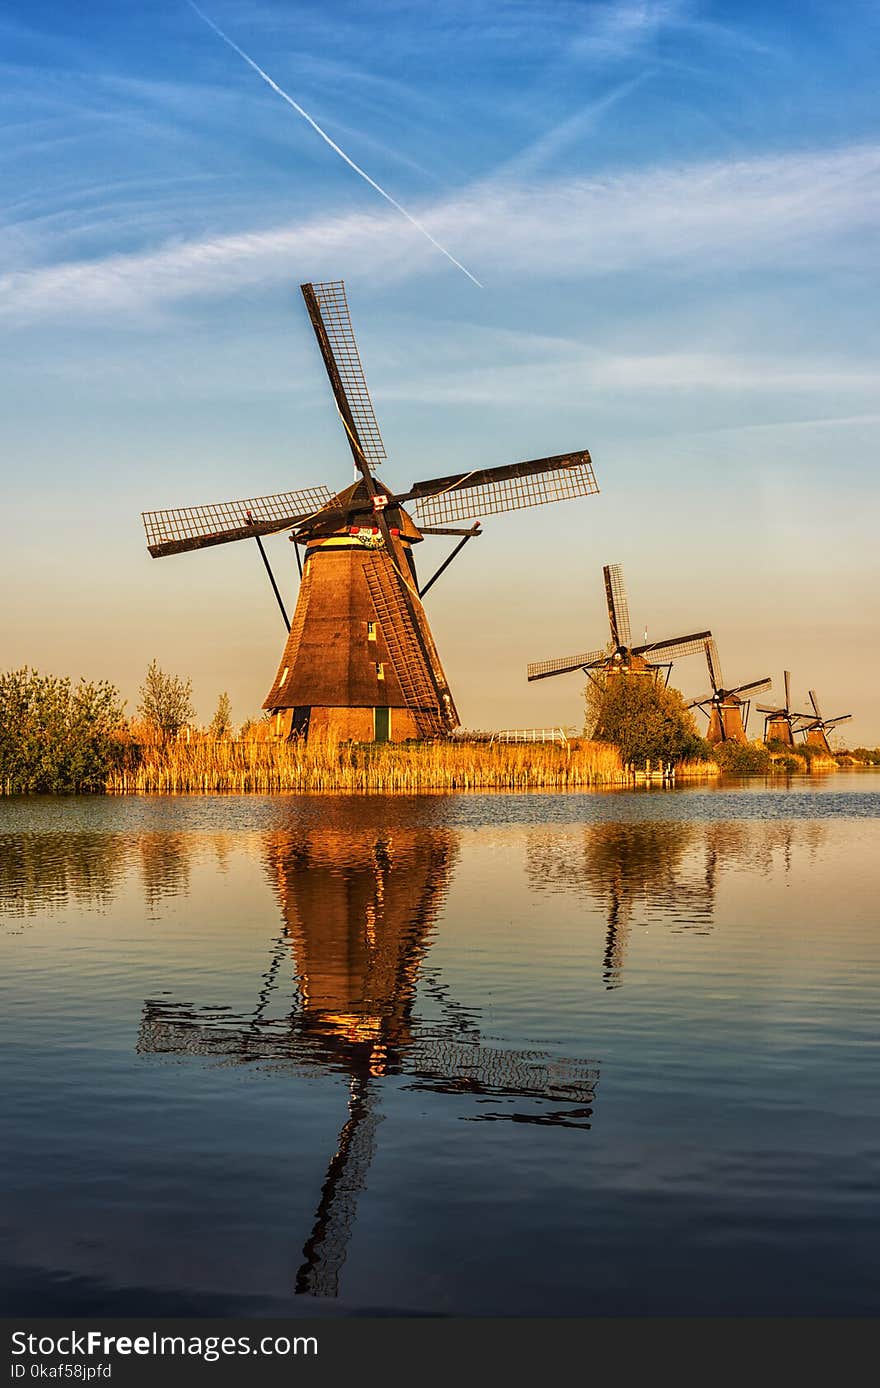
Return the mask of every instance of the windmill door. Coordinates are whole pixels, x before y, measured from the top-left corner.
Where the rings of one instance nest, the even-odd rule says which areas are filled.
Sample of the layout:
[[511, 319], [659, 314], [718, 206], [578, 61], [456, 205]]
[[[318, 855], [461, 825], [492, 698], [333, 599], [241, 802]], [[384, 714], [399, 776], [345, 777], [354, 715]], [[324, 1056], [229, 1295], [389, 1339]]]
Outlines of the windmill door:
[[388, 742], [391, 738], [391, 709], [388, 707], [376, 707], [374, 710], [374, 733], [375, 741], [380, 742]]

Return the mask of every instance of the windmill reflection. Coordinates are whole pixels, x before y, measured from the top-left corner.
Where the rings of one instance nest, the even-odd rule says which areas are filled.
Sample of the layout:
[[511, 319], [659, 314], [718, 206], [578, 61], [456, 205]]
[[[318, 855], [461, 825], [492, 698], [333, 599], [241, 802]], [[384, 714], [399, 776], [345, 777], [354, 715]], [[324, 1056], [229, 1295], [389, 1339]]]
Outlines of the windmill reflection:
[[608, 990], [620, 987], [633, 924], [660, 922], [673, 931], [709, 932], [713, 924], [719, 875], [723, 869], [738, 866], [752, 873], [769, 874], [777, 853], [781, 854], [785, 873], [791, 870], [794, 847], [798, 846], [813, 854], [824, 836], [825, 827], [812, 821], [696, 822], [658, 821], [602, 822], [586, 826], [578, 836], [544, 829], [531, 834], [527, 850], [529, 884], [534, 891], [579, 891], [603, 908], [607, 923], [603, 960], [603, 980]]
[[[425, 959], [455, 865], [457, 839], [446, 829], [383, 826], [380, 805], [373, 814], [359, 801], [356, 820], [343, 807], [329, 808], [323, 824], [268, 835], [265, 849], [267, 870], [281, 907], [283, 926], [252, 1011], [246, 1015], [161, 998], [145, 1002], [138, 1051], [225, 1056], [236, 1061], [291, 1066], [300, 1074], [334, 1071], [348, 1077], [348, 1113], [328, 1166], [311, 1234], [305, 1242], [295, 1292], [327, 1297], [336, 1296], [357, 1209], [376, 1146], [382, 1083], [390, 1075], [407, 1075], [411, 1087], [446, 1094], [462, 1093], [500, 1101], [486, 1118], [587, 1127], [599, 1072], [589, 1062], [553, 1060], [540, 1052], [495, 1049], [481, 1044], [477, 1012], [455, 1006], [439, 978], [426, 968]], [[273, 1014], [273, 998], [289, 976], [292, 962], [297, 994], [280, 1015]], [[417, 985], [429, 998], [434, 1020], [415, 1022], [413, 1012]], [[547, 1113], [546, 1104], [570, 1106]]]

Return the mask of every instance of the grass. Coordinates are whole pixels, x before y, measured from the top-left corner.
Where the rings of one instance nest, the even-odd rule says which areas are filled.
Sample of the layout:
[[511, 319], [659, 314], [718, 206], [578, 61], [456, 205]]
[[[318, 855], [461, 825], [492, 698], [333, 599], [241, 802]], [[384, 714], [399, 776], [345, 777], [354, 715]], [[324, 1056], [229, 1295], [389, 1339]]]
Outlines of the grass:
[[585, 740], [564, 744], [480, 744], [444, 743], [363, 745], [333, 742], [315, 743], [197, 738], [189, 740], [132, 747], [123, 765], [111, 771], [106, 788], [115, 793], [181, 793], [323, 791], [380, 793], [452, 790], [554, 790], [627, 785], [633, 782], [614, 746]]

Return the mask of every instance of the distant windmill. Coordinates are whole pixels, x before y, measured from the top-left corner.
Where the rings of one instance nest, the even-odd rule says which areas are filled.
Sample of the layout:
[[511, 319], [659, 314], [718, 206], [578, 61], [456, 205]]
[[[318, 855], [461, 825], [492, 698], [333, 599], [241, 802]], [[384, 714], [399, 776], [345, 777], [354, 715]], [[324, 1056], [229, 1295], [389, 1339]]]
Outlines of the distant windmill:
[[632, 646], [628, 604], [621, 565], [604, 565], [603, 572], [612, 649], [603, 648], [567, 657], [528, 664], [527, 679], [533, 681], [582, 669], [593, 679], [592, 671], [602, 670], [607, 674], [624, 672], [657, 676], [665, 666], [667, 682], [673, 660], [686, 655], [702, 653], [705, 642], [711, 638], [711, 631], [705, 631]]
[[765, 741], [773, 740], [794, 747], [794, 734], [798, 720], [811, 717], [810, 715], [797, 713], [791, 710], [790, 684], [791, 672], [785, 669], [784, 675], [785, 700], [781, 708], [755, 704], [756, 711], [765, 714]]
[[704, 641], [704, 646], [712, 692], [688, 702], [689, 709], [699, 707], [708, 717], [707, 741], [714, 744], [726, 741], [747, 742], [747, 727], [750, 699], [742, 696], [762, 692], [770, 688], [773, 683], [769, 676], [738, 686], [728, 687], [724, 685], [719, 656], [715, 641], [710, 638]]
[[[257, 541], [289, 633], [276, 676], [263, 706], [271, 714], [276, 735], [327, 736], [366, 742], [442, 737], [457, 728], [459, 720], [422, 603], [424, 595], [468, 540], [480, 533], [479, 517], [590, 495], [599, 491], [587, 450], [491, 468], [469, 468], [415, 483], [396, 495], [374, 472], [387, 459], [360, 360], [343, 281], [302, 284], [301, 288], [356, 470], [356, 482], [334, 495], [323, 485], [245, 501], [144, 513], [149, 553], [158, 558], [250, 538]], [[303, 550], [299, 595], [292, 620], [288, 618], [259, 537], [282, 530]], [[459, 542], [427, 581], [419, 583], [412, 548], [427, 535], [456, 536]]]
[[814, 690], [809, 690], [809, 697], [814, 712], [813, 716], [807, 715], [800, 716], [807, 721], [802, 722], [794, 729], [798, 733], [803, 734], [805, 742], [821, 749], [830, 756], [832, 752], [827, 736], [827, 732], [853, 716], [849, 713], [841, 715], [828, 719], [822, 715], [818, 702], [817, 696]]

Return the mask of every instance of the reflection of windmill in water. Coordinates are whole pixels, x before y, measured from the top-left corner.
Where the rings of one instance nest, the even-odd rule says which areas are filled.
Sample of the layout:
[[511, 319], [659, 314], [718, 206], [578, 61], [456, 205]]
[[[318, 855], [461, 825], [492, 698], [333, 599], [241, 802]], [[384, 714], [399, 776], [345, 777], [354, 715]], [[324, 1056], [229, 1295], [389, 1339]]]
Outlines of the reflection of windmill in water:
[[659, 820], [630, 822], [601, 822], [584, 827], [583, 838], [554, 834], [535, 834], [528, 849], [528, 868], [531, 885], [540, 890], [583, 891], [602, 904], [607, 923], [602, 975], [607, 989], [619, 988], [634, 919], [660, 917], [667, 923], [673, 917], [678, 927], [706, 931], [711, 927], [714, 903], [717, 850], [707, 841], [703, 857], [692, 852], [700, 837], [698, 827], [685, 821]]
[[772, 683], [770, 678], [766, 677], [733, 687], [725, 687], [717, 647], [714, 640], [710, 638], [704, 642], [704, 646], [711, 688], [711, 693], [689, 701], [688, 708], [698, 707], [708, 716], [707, 740], [713, 744], [728, 741], [747, 742], [747, 727], [751, 696], [769, 689]]
[[[592, 1064], [552, 1059], [540, 1053], [482, 1046], [474, 1013], [455, 1006], [438, 980], [429, 976], [423, 962], [454, 865], [455, 842], [448, 831], [374, 827], [346, 826], [344, 809], [339, 823], [272, 836], [268, 846], [268, 867], [280, 901], [285, 924], [254, 1010], [247, 1015], [158, 999], [146, 1001], [138, 1046], [139, 1051], [229, 1056], [240, 1062], [292, 1062], [299, 1073], [337, 1072], [349, 1077], [348, 1114], [327, 1170], [312, 1231], [305, 1244], [296, 1292], [334, 1297], [375, 1146], [383, 1076], [406, 1074], [420, 1090], [572, 1105], [568, 1111], [485, 1112], [480, 1116], [587, 1127], [598, 1074]], [[299, 996], [283, 1015], [271, 1016], [271, 1000], [292, 950]], [[431, 994], [442, 1015], [428, 1025], [412, 1019], [417, 982]]]
[[711, 637], [711, 632], [706, 631], [668, 638], [633, 646], [628, 605], [621, 565], [604, 565], [603, 572], [610, 633], [610, 646], [567, 657], [529, 664], [527, 671], [528, 681], [534, 681], [582, 669], [592, 680], [596, 672], [658, 675], [665, 669], [667, 683], [673, 661], [684, 656], [702, 653], [705, 641]]

